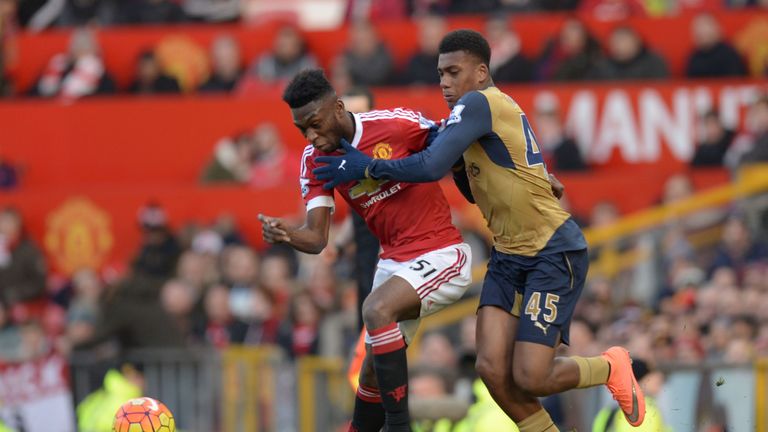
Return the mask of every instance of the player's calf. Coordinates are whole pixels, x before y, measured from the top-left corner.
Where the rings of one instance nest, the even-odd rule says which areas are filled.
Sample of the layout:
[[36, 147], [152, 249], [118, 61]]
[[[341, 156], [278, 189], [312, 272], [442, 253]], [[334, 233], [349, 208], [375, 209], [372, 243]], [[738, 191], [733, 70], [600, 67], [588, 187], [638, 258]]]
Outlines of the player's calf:
[[359, 374], [359, 385], [356, 394], [353, 416], [348, 432], [379, 432], [385, 424], [385, 413], [373, 366], [373, 361], [370, 346], [368, 346], [365, 358]]

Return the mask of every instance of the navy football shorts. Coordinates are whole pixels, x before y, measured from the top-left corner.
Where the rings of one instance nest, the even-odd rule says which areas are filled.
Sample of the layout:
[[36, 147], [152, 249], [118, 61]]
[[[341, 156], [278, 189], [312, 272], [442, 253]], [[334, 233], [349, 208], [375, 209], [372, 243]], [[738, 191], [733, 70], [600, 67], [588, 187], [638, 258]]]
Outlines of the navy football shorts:
[[574, 309], [584, 286], [589, 263], [588, 253], [586, 249], [547, 254], [530, 257], [502, 253], [493, 249], [480, 297], [479, 307], [486, 306], [496, 306], [509, 312], [520, 319], [516, 340], [537, 343], [554, 347], [561, 341], [565, 344], [569, 344], [569, 328]]

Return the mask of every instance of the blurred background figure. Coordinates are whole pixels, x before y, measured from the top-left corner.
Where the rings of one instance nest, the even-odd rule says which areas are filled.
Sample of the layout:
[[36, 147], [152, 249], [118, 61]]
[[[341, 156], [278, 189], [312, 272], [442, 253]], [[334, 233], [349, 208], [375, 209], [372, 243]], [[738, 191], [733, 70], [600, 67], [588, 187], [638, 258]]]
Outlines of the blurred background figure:
[[393, 67], [393, 61], [388, 48], [380, 39], [375, 29], [369, 21], [355, 21], [350, 28], [348, 45], [342, 56], [344, 64], [350, 75], [353, 84], [369, 86], [387, 84], [391, 78]]
[[147, 24], [168, 22], [173, 23], [184, 21], [185, 17], [183, 11], [177, 2], [170, 0], [132, 0], [124, 2], [117, 2], [117, 9], [115, 21], [122, 24]]
[[538, 143], [548, 166], [557, 172], [578, 171], [587, 171], [588, 167], [584, 160], [578, 145], [574, 139], [566, 135], [565, 127], [560, 115], [558, 102], [552, 95], [542, 94], [536, 100], [534, 121], [536, 125]]
[[719, 23], [712, 15], [704, 13], [695, 17], [691, 25], [692, 38], [695, 50], [689, 55], [686, 71], [686, 76], [694, 78], [737, 76], [746, 76], [746, 69], [740, 56], [729, 42], [723, 39]]
[[692, 167], [716, 167], [723, 166], [725, 156], [735, 138], [735, 131], [725, 128], [717, 112], [713, 110], [709, 110], [698, 117], [698, 123], [699, 137], [694, 155], [690, 163]]
[[644, 17], [647, 13], [644, 2], [636, 0], [587, 0], [579, 4], [579, 10], [592, 16], [596, 19], [602, 21], [620, 21], [635, 17]]
[[400, 75], [400, 82], [404, 84], [439, 84], [439, 75], [436, 73], [437, 67], [439, 44], [446, 30], [445, 20], [441, 17], [433, 15], [429, 15], [419, 19], [418, 23], [419, 33], [419, 40], [418, 51], [413, 54], [408, 61], [406, 67]]
[[6, 73], [6, 63], [9, 61], [5, 58], [11, 55], [9, 46], [11, 38], [18, 30], [17, 13], [17, 0], [4, 0], [0, 2], [0, 98], [10, 93], [11, 89], [11, 84], [10, 79]]
[[185, 16], [192, 20], [210, 22], [227, 22], [236, 21], [240, 16], [241, 9], [239, 0], [185, 0], [181, 3]]
[[101, 307], [103, 299], [103, 288], [102, 283], [97, 275], [91, 270], [79, 270], [73, 277], [72, 282], [74, 295], [70, 302], [68, 309], [66, 334], [71, 343], [76, 344], [86, 341], [93, 337], [96, 331], [96, 326], [103, 317]]
[[93, 31], [85, 28], [81, 28], [72, 33], [68, 52], [55, 55], [50, 61], [46, 69], [33, 89], [32, 94], [43, 97], [59, 97], [65, 99], [75, 99], [86, 96], [98, 94], [106, 94], [115, 92], [114, 82], [105, 69], [96, 35]]
[[587, 79], [594, 66], [602, 57], [598, 43], [582, 22], [574, 18], [570, 18], [563, 24], [558, 36], [549, 40], [539, 58], [535, 77], [539, 80], [570, 81]]
[[25, 233], [21, 214], [15, 209], [10, 207], [0, 208], [0, 297], [4, 305], [12, 307], [16, 304], [41, 300], [45, 296], [47, 267], [45, 259], [40, 249]]
[[251, 176], [251, 169], [255, 151], [253, 140], [253, 134], [249, 131], [237, 134], [236, 136], [223, 138], [217, 142], [214, 151], [213, 158], [204, 169], [201, 175], [201, 182], [206, 183], [247, 183]]
[[20, 174], [19, 169], [16, 165], [0, 156], [0, 190], [9, 190], [14, 189], [19, 186], [20, 178]]
[[283, 26], [277, 31], [271, 50], [257, 58], [248, 71], [247, 78], [259, 80], [264, 83], [287, 82], [297, 73], [304, 69], [316, 67], [317, 61], [307, 48], [306, 42], [298, 29], [293, 26]]
[[178, 93], [181, 91], [178, 83], [175, 78], [164, 73], [164, 72], [153, 51], [145, 51], [140, 55], [137, 67], [136, 78], [129, 89], [130, 93], [143, 94], [170, 93]]
[[608, 56], [600, 60], [596, 65], [592, 75], [594, 79], [609, 80], [627, 80], [660, 79], [668, 77], [668, 68], [663, 58], [651, 50], [645, 45], [640, 36], [634, 29], [628, 26], [620, 26], [612, 31], [609, 42]]
[[210, 50], [211, 74], [207, 81], [200, 86], [199, 91], [204, 92], [230, 92], [235, 88], [241, 75], [241, 56], [239, 44], [232, 36], [226, 35], [221, 35], [214, 40], [211, 45]]
[[533, 64], [521, 51], [522, 47], [521, 40], [509, 24], [509, 19], [504, 16], [495, 16], [488, 19], [485, 24], [486, 36], [490, 45], [492, 54], [490, 66], [490, 70], [495, 82], [502, 83], [514, 83], [530, 81], [533, 77]]
[[408, 2], [404, 0], [351, 0], [347, 3], [347, 7], [345, 16], [348, 21], [358, 21], [362, 20], [369, 21], [374, 21], [390, 19], [402, 18], [406, 16], [408, 11]]
[[289, 182], [298, 177], [299, 173], [298, 165], [294, 162], [298, 159], [298, 154], [288, 151], [283, 143], [276, 127], [270, 123], [262, 123], [253, 130], [253, 158], [250, 169], [249, 179], [251, 187], [258, 189], [274, 187]]
[[727, 165], [733, 168], [744, 165], [764, 163], [768, 160], [768, 94], [763, 94], [758, 96], [754, 102], [750, 105], [747, 113], [746, 124], [746, 131], [738, 136], [736, 138], [731, 149], [730, 148], [725, 157]]
[[163, 207], [159, 203], [151, 202], [141, 208], [138, 213], [139, 226], [143, 234], [143, 242], [132, 264], [132, 269], [135, 276], [141, 277], [145, 276], [151, 278], [166, 279], [172, 276], [176, 268], [177, 261], [181, 252], [176, 238], [168, 224], [168, 217]]

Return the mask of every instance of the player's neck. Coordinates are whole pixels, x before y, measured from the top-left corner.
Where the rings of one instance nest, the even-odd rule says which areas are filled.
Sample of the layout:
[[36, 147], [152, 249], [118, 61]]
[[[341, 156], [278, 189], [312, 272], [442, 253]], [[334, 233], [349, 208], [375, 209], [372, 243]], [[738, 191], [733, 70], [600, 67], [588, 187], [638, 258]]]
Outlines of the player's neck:
[[480, 85], [480, 87], [476, 90], [484, 90], [495, 86], [494, 82], [490, 79], [488, 79], [488, 81]]
[[356, 123], [353, 115], [351, 112], [347, 112], [347, 115], [342, 123], [343, 134], [343, 138], [347, 140], [350, 144], [354, 138], [356, 130]]

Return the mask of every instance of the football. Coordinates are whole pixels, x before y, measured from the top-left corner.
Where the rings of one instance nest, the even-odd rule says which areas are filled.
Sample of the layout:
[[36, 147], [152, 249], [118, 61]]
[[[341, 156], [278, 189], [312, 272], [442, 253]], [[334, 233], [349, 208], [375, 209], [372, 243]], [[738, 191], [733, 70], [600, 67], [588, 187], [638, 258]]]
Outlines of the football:
[[112, 431], [115, 432], [175, 432], [175, 421], [171, 412], [163, 403], [154, 399], [145, 397], [130, 400], [121, 406], [116, 413]]

